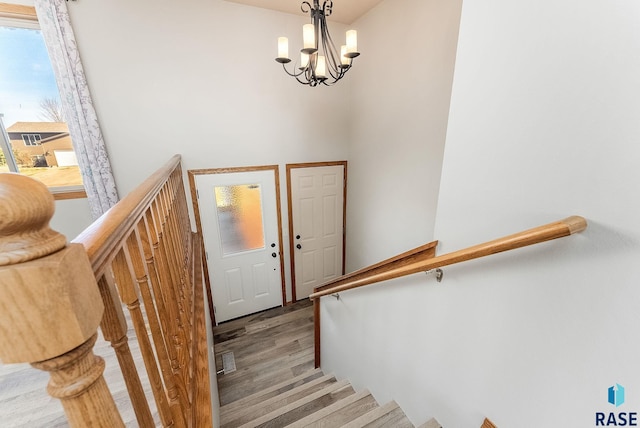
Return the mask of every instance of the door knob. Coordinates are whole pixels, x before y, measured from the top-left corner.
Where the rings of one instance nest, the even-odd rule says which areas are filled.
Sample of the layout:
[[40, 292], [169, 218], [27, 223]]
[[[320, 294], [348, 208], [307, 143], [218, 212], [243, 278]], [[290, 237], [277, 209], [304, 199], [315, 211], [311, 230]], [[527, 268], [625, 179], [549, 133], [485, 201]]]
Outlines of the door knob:
[[271, 246], [273, 248], [277, 245], [274, 243], [272, 243]]
[[301, 249], [302, 248], [301, 244], [297, 244], [296, 247], [297, 249]]
[[302, 237], [300, 235], [296, 235], [296, 239], [300, 239]]
[[274, 252], [271, 254], [273, 258], [276, 258], [277, 256], [278, 255]]

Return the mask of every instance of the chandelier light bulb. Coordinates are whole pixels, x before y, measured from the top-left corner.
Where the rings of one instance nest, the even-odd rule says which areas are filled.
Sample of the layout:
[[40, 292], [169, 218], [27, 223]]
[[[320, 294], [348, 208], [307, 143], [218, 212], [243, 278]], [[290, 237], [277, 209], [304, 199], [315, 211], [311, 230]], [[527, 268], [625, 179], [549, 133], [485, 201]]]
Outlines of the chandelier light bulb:
[[347, 53], [344, 55], [349, 58], [353, 58], [359, 55], [357, 48], [357, 30], [350, 30], [346, 32], [346, 39]]
[[278, 58], [289, 58], [288, 49], [288, 38], [286, 37], [279, 37], [278, 40]]
[[315, 28], [313, 24], [304, 24], [303, 27], [303, 47], [302, 52], [307, 54], [311, 54], [317, 51], [315, 37]]
[[350, 66], [351, 59], [346, 56], [347, 50], [347, 46], [342, 44], [341, 49], [341, 56], [340, 54], [341, 62], [341, 66], [342, 68], [346, 68]]
[[326, 63], [325, 56], [319, 55], [318, 55], [316, 67], [315, 71], [316, 77], [322, 79], [326, 79]]
[[301, 52], [301, 63], [300, 68], [301, 70], [305, 70], [309, 65], [309, 55], [303, 52]]

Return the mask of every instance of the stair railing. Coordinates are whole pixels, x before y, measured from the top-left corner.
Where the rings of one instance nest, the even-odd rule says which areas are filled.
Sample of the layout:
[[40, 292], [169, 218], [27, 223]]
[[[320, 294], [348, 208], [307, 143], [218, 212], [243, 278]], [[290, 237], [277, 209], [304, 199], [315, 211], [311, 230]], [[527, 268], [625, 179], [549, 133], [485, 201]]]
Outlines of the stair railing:
[[212, 414], [200, 236], [191, 232], [179, 156], [175, 156], [68, 245], [64, 236], [50, 229], [48, 225], [54, 209], [53, 198], [45, 186], [34, 180], [15, 174], [0, 174], [0, 359], [5, 363], [29, 362], [35, 367], [50, 372], [49, 395], [60, 399], [71, 426], [119, 427], [125, 426], [103, 378], [104, 360], [92, 353], [98, 326], [115, 351], [139, 426], [156, 426], [128, 343], [127, 324], [122, 305], [127, 306], [134, 327], [160, 421], [163, 426], [188, 427], [212, 427]]
[[422, 253], [420, 258], [416, 260], [416, 249], [345, 276], [336, 279], [316, 287], [310, 297], [314, 301], [315, 366], [320, 368], [320, 298], [364, 286], [442, 267], [543, 242], [568, 236], [586, 230], [587, 222], [582, 216], [571, 216], [566, 219], [510, 235], [478, 245], [435, 257], [429, 252]]

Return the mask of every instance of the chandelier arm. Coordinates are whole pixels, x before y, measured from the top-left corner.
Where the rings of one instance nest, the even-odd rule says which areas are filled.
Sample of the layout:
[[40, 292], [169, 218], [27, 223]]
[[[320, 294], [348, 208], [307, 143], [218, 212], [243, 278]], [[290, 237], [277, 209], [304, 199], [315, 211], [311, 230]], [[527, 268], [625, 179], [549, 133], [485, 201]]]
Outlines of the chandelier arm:
[[311, 85], [311, 81], [309, 78], [309, 69], [311, 66], [309, 61], [309, 65], [299, 74], [304, 77], [304, 81], [302, 80], [297, 76], [296, 75], [296, 80], [302, 84], [309, 85]]
[[295, 76], [295, 79], [301, 84], [306, 85], [310, 85], [312, 84], [308, 81], [304, 81], [299, 78], [300, 77]]
[[341, 63], [331, 36], [328, 30], [328, 27], [325, 20], [322, 20], [321, 25], [321, 33], [322, 47], [325, 55], [327, 66], [327, 70], [333, 79], [338, 80], [344, 76], [344, 70], [337, 64]]
[[[282, 64], [284, 70], [289, 76], [296, 77], [296, 78], [304, 73], [305, 70], [300, 71], [300, 73], [294, 73], [296, 72], [291, 73], [286, 67], [285, 64]], [[295, 71], [295, 66], [294, 69]]]
[[323, 15], [327, 17], [331, 15], [332, 13], [333, 5], [333, 1], [331, 0], [325, 0], [323, 3], [322, 12], [323, 10]]

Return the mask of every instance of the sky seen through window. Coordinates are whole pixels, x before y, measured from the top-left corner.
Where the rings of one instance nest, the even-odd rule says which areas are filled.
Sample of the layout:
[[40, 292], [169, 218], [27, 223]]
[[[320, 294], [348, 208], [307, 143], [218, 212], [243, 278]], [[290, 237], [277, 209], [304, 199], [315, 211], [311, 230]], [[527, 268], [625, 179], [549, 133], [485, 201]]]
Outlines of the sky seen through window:
[[48, 98], [59, 100], [59, 96], [52, 68], [40, 30], [22, 28], [0, 27], [0, 113], [4, 115], [3, 122], [7, 128], [19, 121], [26, 122], [44, 121], [40, 104], [43, 99]]

